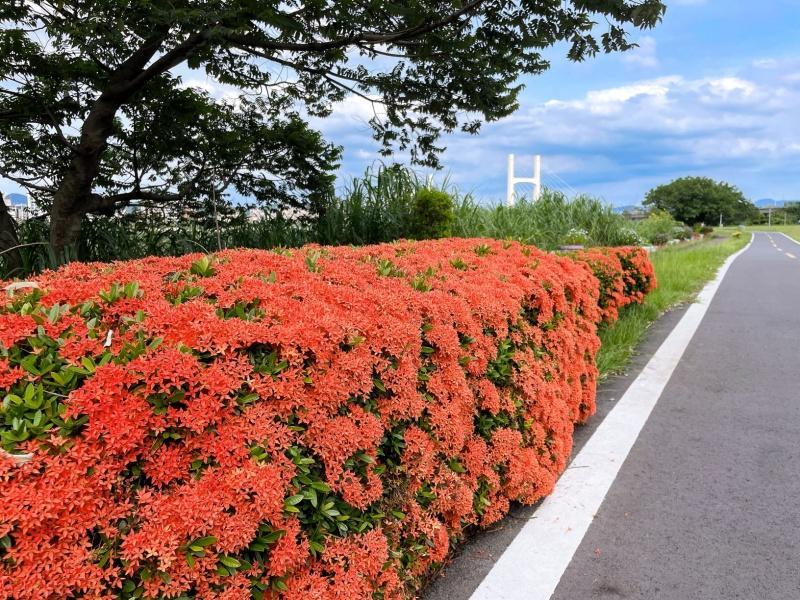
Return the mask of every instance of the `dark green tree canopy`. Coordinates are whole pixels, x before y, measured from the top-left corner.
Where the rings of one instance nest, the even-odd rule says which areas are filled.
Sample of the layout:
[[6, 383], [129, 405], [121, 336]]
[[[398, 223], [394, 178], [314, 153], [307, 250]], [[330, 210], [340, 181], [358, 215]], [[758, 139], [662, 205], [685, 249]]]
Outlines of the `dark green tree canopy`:
[[[569, 58], [578, 62], [601, 51], [622, 51], [631, 48], [625, 29], [654, 27], [666, 10], [661, 0], [476, 0], [388, 2], [384, 0], [170, 0], [67, 0], [35, 2], [9, 0], [0, 5], [0, 140], [0, 174], [25, 186], [51, 207], [51, 241], [57, 250], [74, 241], [83, 214], [114, 210], [134, 200], [167, 201], [226, 182], [261, 199], [307, 203], [327, 188], [338, 153], [306, 125], [305, 116], [329, 116], [334, 104], [352, 93], [376, 104], [373, 132], [387, 153], [406, 150], [417, 163], [436, 166], [440, 133], [458, 130], [476, 133], [482, 121], [502, 118], [516, 109], [520, 74], [538, 74], [550, 66], [540, 52], [558, 42], [567, 42]], [[175, 68], [201, 69], [219, 82], [241, 89], [242, 101], [227, 107], [198, 92], [182, 89]]]
[[669, 212], [673, 218], [688, 224], [704, 223], [708, 225], [716, 225], [722, 215], [723, 222], [729, 224], [745, 223], [759, 213], [754, 205], [748, 200], [738, 188], [725, 182], [718, 182], [706, 177], [683, 177], [675, 180], [668, 184], [659, 186], [648, 192], [643, 203], [645, 206], [657, 208]]

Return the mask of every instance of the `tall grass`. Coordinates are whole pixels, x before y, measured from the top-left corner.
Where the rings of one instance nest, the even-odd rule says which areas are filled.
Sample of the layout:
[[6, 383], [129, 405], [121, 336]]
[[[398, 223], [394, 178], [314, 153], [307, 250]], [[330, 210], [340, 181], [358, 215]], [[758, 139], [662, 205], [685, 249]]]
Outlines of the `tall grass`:
[[[636, 243], [637, 239], [625, 219], [599, 200], [586, 196], [570, 200], [560, 193], [546, 190], [538, 202], [522, 200], [513, 207], [480, 205], [470, 194], [462, 194], [447, 177], [437, 182], [429, 181], [410, 169], [378, 163], [347, 183], [341, 192], [318, 213], [290, 217], [280, 214], [256, 221], [248, 220], [242, 208], [229, 207], [218, 231], [212, 218], [191, 219], [181, 214], [168, 215], [158, 212], [133, 212], [110, 217], [91, 216], [85, 220], [79, 242], [68, 258], [84, 261], [106, 261], [132, 259], [153, 255], [165, 256], [235, 247], [271, 248], [279, 246], [294, 247], [313, 242], [334, 245], [362, 245], [414, 237], [414, 208], [416, 195], [423, 187], [444, 191], [454, 200], [455, 222], [451, 229], [454, 236], [512, 239], [553, 250], [568, 240], [593, 245], [618, 245]], [[58, 266], [48, 244], [47, 223], [39, 218], [21, 223], [19, 234], [21, 243], [31, 245], [23, 248], [23, 270], [16, 273], [5, 272], [0, 258], [0, 277], [20, 276]]]
[[333, 199], [318, 220], [316, 231], [320, 242], [326, 244], [366, 244], [384, 242], [408, 236], [411, 228], [411, 216], [415, 194], [423, 185], [418, 175], [409, 169], [381, 165], [367, 170], [362, 177], [353, 178], [345, 187], [341, 195]]
[[464, 198], [457, 204], [455, 235], [462, 237], [487, 237], [501, 239], [511, 239], [553, 250], [574, 236], [586, 244], [611, 246], [635, 243], [639, 240], [625, 218], [614, 212], [612, 207], [593, 197], [582, 195], [571, 200], [561, 193], [546, 189], [536, 203], [522, 198], [512, 206], [497, 205], [488, 207], [478, 205], [469, 197]]

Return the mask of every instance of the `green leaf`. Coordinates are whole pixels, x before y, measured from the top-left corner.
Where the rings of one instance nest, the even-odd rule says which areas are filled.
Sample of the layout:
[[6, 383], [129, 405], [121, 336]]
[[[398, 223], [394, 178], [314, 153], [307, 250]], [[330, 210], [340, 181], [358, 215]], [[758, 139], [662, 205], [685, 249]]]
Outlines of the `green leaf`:
[[285, 502], [289, 504], [290, 505], [295, 505], [302, 501], [305, 497], [303, 494], [297, 494], [287, 498]]
[[318, 491], [323, 492], [330, 492], [331, 490], [330, 486], [326, 483], [322, 481], [314, 481], [311, 485], [311, 487]]
[[237, 569], [241, 566], [241, 562], [235, 558], [227, 555], [219, 556], [219, 561], [225, 566], [233, 569]]
[[206, 536], [197, 539], [192, 542], [192, 546], [198, 546], [202, 548], [210, 546], [217, 542], [217, 538], [213, 536]]

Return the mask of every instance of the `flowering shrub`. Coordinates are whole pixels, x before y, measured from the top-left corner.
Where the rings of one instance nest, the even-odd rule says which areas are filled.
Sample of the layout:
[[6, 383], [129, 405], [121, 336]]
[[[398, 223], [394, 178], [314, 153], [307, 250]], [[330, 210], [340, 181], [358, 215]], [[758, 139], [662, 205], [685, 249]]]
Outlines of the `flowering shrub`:
[[647, 293], [656, 288], [656, 279], [652, 264], [645, 250], [639, 246], [626, 247], [594, 248], [574, 253], [573, 258], [588, 265], [599, 282], [599, 305], [603, 320], [610, 323], [617, 320], [619, 310], [628, 304], [641, 302]]
[[[551, 491], [571, 452], [573, 426], [593, 414], [601, 298], [597, 280], [584, 263], [603, 276], [604, 316], [610, 319], [609, 307], [640, 299], [654, 282], [646, 255], [631, 249], [587, 252], [577, 261], [516, 244], [485, 240], [453, 239], [351, 248], [308, 247], [295, 251], [225, 251], [211, 257], [154, 258], [110, 264], [73, 264], [41, 276], [38, 290], [15, 290], [0, 311], [0, 387], [4, 398], [0, 421], [0, 596], [18, 599], [62, 597], [115, 598], [398, 598], [410, 595], [433, 564], [441, 562], [466, 526], [491, 524], [505, 515], [511, 501], [532, 503]], [[17, 466], [7, 453], [32, 452], [31, 461]]]

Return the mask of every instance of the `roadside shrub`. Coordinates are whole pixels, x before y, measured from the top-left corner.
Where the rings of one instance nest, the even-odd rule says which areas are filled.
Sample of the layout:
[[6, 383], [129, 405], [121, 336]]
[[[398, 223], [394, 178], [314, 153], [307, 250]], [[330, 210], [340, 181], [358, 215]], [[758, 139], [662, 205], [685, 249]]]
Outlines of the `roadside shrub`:
[[714, 227], [700, 224], [694, 225], [694, 231], [702, 235], [708, 235], [714, 232]]
[[672, 238], [683, 241], [688, 240], [692, 238], [692, 229], [687, 226], [680, 226], [673, 229]]
[[656, 209], [650, 212], [646, 218], [636, 223], [636, 230], [641, 237], [647, 242], [654, 245], [662, 245], [673, 239], [677, 229], [684, 226], [674, 219], [668, 212]]
[[436, 239], [444, 237], [449, 237], [452, 233], [452, 227], [454, 220], [454, 202], [449, 194], [441, 190], [423, 188], [417, 191], [414, 198], [412, 214], [412, 236], [416, 239]]
[[[0, 309], [0, 385], [4, 398], [0, 427], [0, 597], [22, 599], [62, 597], [305, 598], [399, 598], [408, 596], [469, 525], [488, 526], [506, 514], [511, 501], [531, 503], [549, 493], [571, 454], [573, 426], [594, 412], [600, 289], [587, 264], [518, 244], [487, 240], [453, 239], [338, 248], [313, 246], [276, 252], [245, 250], [104, 264], [74, 263], [36, 279], [40, 289], [14, 291]], [[652, 283], [652, 269], [641, 249], [610, 250], [625, 274], [610, 303], [641, 298]], [[30, 462], [17, 466], [4, 451], [33, 453]]]
[[657, 233], [651, 236], [651, 240], [652, 244], [656, 246], [660, 246], [665, 245], [673, 239], [671, 234], [665, 233]]
[[599, 305], [603, 320], [607, 323], [612, 323], [618, 319], [619, 310], [628, 304], [641, 302], [646, 294], [653, 290], [657, 285], [654, 271], [646, 251], [640, 247], [618, 247], [616, 248], [595, 248], [576, 252], [571, 256], [576, 260], [587, 264], [599, 282]]
[[566, 234], [562, 240], [562, 244], [567, 245], [585, 245], [589, 243], [589, 237], [586, 231], [581, 229], [573, 228]]
[[624, 246], [641, 246], [645, 244], [645, 242], [641, 236], [637, 233], [635, 229], [628, 227], [622, 229], [617, 237], [618, 241], [617, 245]]

